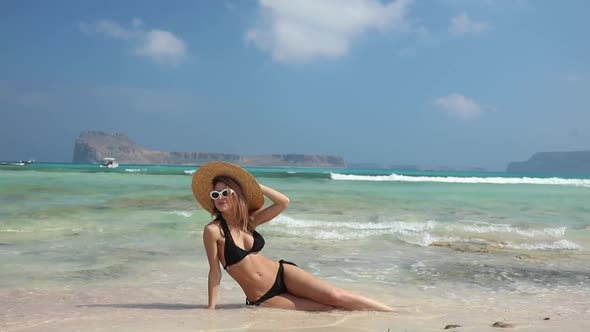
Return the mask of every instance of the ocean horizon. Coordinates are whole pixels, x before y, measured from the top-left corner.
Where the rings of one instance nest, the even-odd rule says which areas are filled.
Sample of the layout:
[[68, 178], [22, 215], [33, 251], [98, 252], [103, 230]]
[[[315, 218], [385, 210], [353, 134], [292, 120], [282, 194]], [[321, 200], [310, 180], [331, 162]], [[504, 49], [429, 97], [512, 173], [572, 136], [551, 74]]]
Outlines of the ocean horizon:
[[[274, 171], [281, 172], [290, 170], [308, 173], [330, 173], [380, 175], [389, 175], [393, 174], [441, 177], [449, 176], [466, 177], [498, 177], [515, 178], [519, 177], [534, 178], [547, 178], [551, 177], [569, 179], [590, 179], [590, 174], [565, 172], [510, 172], [499, 170], [489, 170], [478, 167], [453, 167], [443, 166], [439, 167], [411, 166], [417, 168], [405, 167], [353, 167], [335, 168], [313, 167], [283, 166], [242, 166], [252, 172], [270, 173]], [[109, 172], [113, 173], [132, 172], [147, 174], [189, 174], [200, 166], [199, 164], [124, 164], [120, 163], [119, 167], [111, 169], [98, 167], [101, 162], [89, 163], [59, 162], [33, 161], [26, 165], [14, 165], [23, 161], [0, 161], [0, 170], [19, 170], [56, 171], [91, 172]]]

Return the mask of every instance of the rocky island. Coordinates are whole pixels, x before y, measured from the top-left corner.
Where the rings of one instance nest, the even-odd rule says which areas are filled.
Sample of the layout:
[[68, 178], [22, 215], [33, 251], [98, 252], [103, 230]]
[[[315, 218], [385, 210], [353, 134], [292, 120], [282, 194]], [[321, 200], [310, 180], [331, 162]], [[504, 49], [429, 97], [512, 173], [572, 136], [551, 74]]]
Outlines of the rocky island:
[[188, 165], [200, 165], [212, 161], [223, 161], [235, 163], [244, 166], [279, 167], [310, 167], [345, 168], [346, 164], [343, 158], [337, 156], [310, 154], [277, 154], [245, 156], [235, 154], [190, 152], [169, 152], [145, 149], [132, 141], [125, 134], [117, 133], [113, 134], [97, 131], [86, 131], [81, 133], [75, 142], [73, 158], [73, 163], [90, 163], [99, 162], [104, 158], [116, 158], [119, 163], [128, 164], [154, 164], [165, 165], [169, 164]]
[[590, 174], [590, 151], [575, 151], [573, 152], [539, 152], [534, 154], [529, 160], [521, 162], [513, 162], [508, 165], [507, 172], [514, 173], [556, 173], [579, 174]]

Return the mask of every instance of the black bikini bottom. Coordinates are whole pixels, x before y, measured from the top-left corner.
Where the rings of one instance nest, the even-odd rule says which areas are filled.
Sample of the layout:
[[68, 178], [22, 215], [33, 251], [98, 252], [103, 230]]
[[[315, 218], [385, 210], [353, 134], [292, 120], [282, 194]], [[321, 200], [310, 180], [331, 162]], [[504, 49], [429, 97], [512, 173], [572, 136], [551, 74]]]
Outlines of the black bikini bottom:
[[257, 301], [252, 302], [247, 299], [246, 300], [247, 305], [257, 306], [261, 304], [265, 301], [275, 296], [285, 293], [288, 291], [284, 282], [283, 268], [283, 264], [287, 264], [297, 266], [297, 265], [291, 262], [280, 260], [279, 263], [279, 267], [275, 281], [272, 287], [261, 297]]

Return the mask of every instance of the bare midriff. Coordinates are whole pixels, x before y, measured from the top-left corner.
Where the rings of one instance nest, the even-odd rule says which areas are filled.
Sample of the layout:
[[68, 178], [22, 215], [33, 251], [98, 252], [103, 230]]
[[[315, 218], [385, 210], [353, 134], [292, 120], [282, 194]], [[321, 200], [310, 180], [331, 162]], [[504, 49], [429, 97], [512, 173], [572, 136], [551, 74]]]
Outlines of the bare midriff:
[[251, 253], [238, 263], [235, 264], [225, 269], [240, 286], [249, 300], [254, 301], [258, 299], [270, 289], [274, 283], [279, 266], [279, 263], [268, 258], [259, 253]]

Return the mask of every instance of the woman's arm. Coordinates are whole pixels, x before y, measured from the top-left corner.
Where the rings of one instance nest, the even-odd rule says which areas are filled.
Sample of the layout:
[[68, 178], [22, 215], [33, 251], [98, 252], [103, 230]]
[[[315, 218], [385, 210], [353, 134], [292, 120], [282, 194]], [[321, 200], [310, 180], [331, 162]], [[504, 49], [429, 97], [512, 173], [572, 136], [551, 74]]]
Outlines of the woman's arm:
[[256, 211], [252, 216], [252, 225], [254, 228], [262, 224], [271, 220], [281, 213], [288, 205], [290, 200], [287, 196], [278, 191], [264, 185], [260, 185], [261, 188], [264, 195], [270, 199], [273, 203], [273, 204], [263, 209]]
[[209, 264], [208, 285], [208, 309], [215, 309], [216, 306], [217, 296], [222, 274], [220, 269], [217, 245], [217, 239], [219, 236], [219, 229], [217, 225], [211, 223], [204, 227], [203, 240], [207, 255]]

